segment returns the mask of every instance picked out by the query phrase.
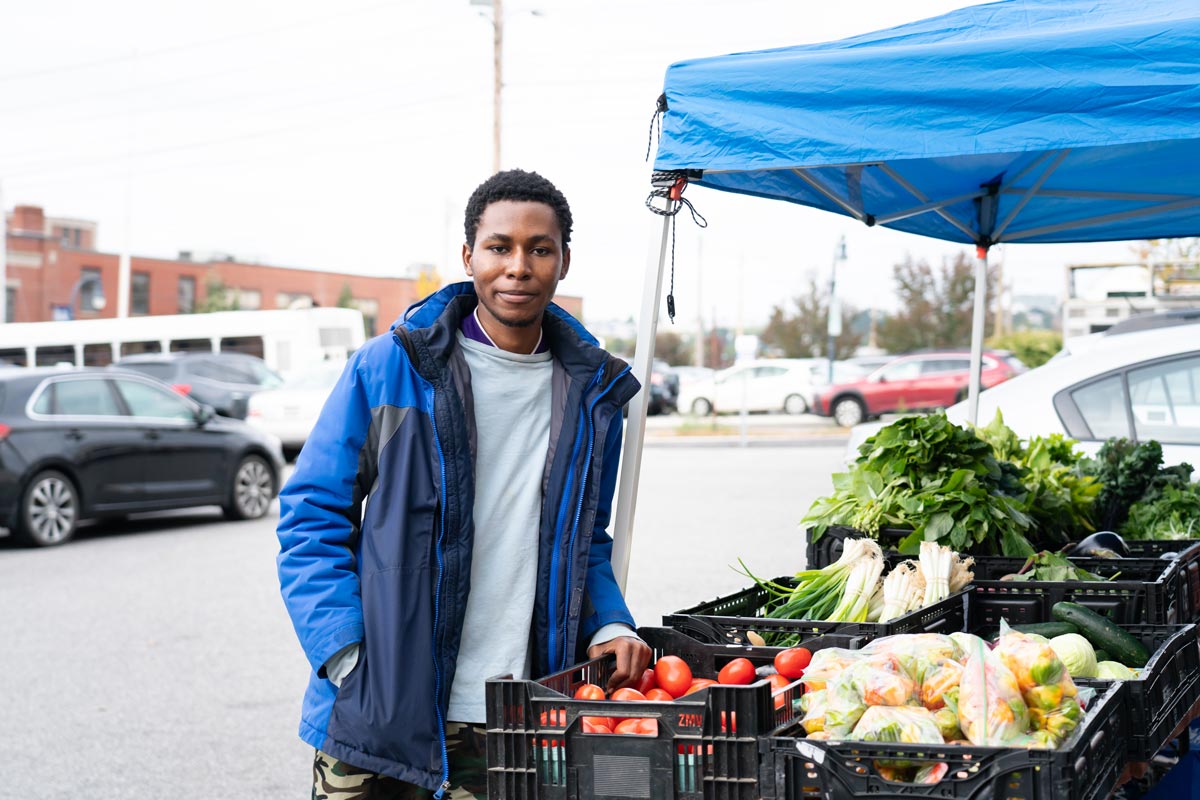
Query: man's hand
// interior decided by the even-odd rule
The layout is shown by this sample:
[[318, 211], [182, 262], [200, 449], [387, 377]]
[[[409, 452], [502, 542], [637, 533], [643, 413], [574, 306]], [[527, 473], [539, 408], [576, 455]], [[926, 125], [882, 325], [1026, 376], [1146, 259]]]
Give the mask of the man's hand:
[[591, 647], [587, 650], [589, 658], [596, 658], [604, 654], [613, 653], [616, 657], [616, 668], [606, 690], [610, 691], [638, 682], [649, 664], [652, 654], [648, 645], [639, 639], [631, 637], [619, 637]]

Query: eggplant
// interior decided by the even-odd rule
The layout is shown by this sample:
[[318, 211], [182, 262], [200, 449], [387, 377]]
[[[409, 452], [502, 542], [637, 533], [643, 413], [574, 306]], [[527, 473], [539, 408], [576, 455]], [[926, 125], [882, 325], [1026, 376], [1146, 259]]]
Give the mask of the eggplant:
[[1126, 558], [1130, 556], [1130, 552], [1123, 538], [1113, 531], [1099, 531], [1087, 537], [1072, 547], [1067, 555], [1078, 557], [1115, 558]]

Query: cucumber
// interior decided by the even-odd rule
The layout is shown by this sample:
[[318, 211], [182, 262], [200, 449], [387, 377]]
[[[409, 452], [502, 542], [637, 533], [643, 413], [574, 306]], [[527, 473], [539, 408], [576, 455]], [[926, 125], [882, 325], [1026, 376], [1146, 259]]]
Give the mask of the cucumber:
[[1150, 654], [1140, 641], [1110, 620], [1079, 604], [1068, 602], [1058, 602], [1052, 608], [1052, 614], [1057, 620], [1075, 625], [1081, 634], [1091, 642], [1096, 649], [1104, 650], [1111, 658], [1129, 667], [1143, 667], [1149, 659]]
[[1095, 652], [1096, 660], [1098, 663], [1102, 661], [1108, 661], [1112, 660], [1107, 652], [1103, 650], [1097, 649]]
[[1080, 632], [1077, 626], [1069, 622], [1058, 622], [1033, 623], [1013, 625], [1011, 629], [1023, 633], [1040, 635], [1048, 639], [1061, 635]]

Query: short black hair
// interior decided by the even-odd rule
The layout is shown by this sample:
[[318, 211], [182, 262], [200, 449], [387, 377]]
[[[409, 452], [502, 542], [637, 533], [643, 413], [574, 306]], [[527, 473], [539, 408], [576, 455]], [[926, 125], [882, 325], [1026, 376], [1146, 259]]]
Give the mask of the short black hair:
[[467, 245], [473, 248], [480, 220], [487, 207], [495, 201], [524, 201], [544, 203], [553, 209], [560, 228], [564, 250], [569, 246], [572, 223], [571, 211], [564, 195], [553, 183], [535, 172], [514, 169], [496, 173], [478, 186], [469, 198], [465, 212], [465, 232]]

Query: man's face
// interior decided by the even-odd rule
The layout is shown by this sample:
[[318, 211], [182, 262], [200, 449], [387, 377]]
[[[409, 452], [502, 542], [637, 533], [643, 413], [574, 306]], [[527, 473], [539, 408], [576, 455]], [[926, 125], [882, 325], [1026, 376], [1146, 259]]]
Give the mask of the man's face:
[[504, 326], [519, 328], [538, 324], [546, 307], [554, 296], [558, 281], [567, 275], [571, 252], [562, 246], [560, 228], [553, 209], [547, 204], [529, 201], [496, 201], [487, 206], [480, 219], [474, 244], [464, 244], [463, 257], [466, 274], [472, 277], [480, 305], [479, 313]]

